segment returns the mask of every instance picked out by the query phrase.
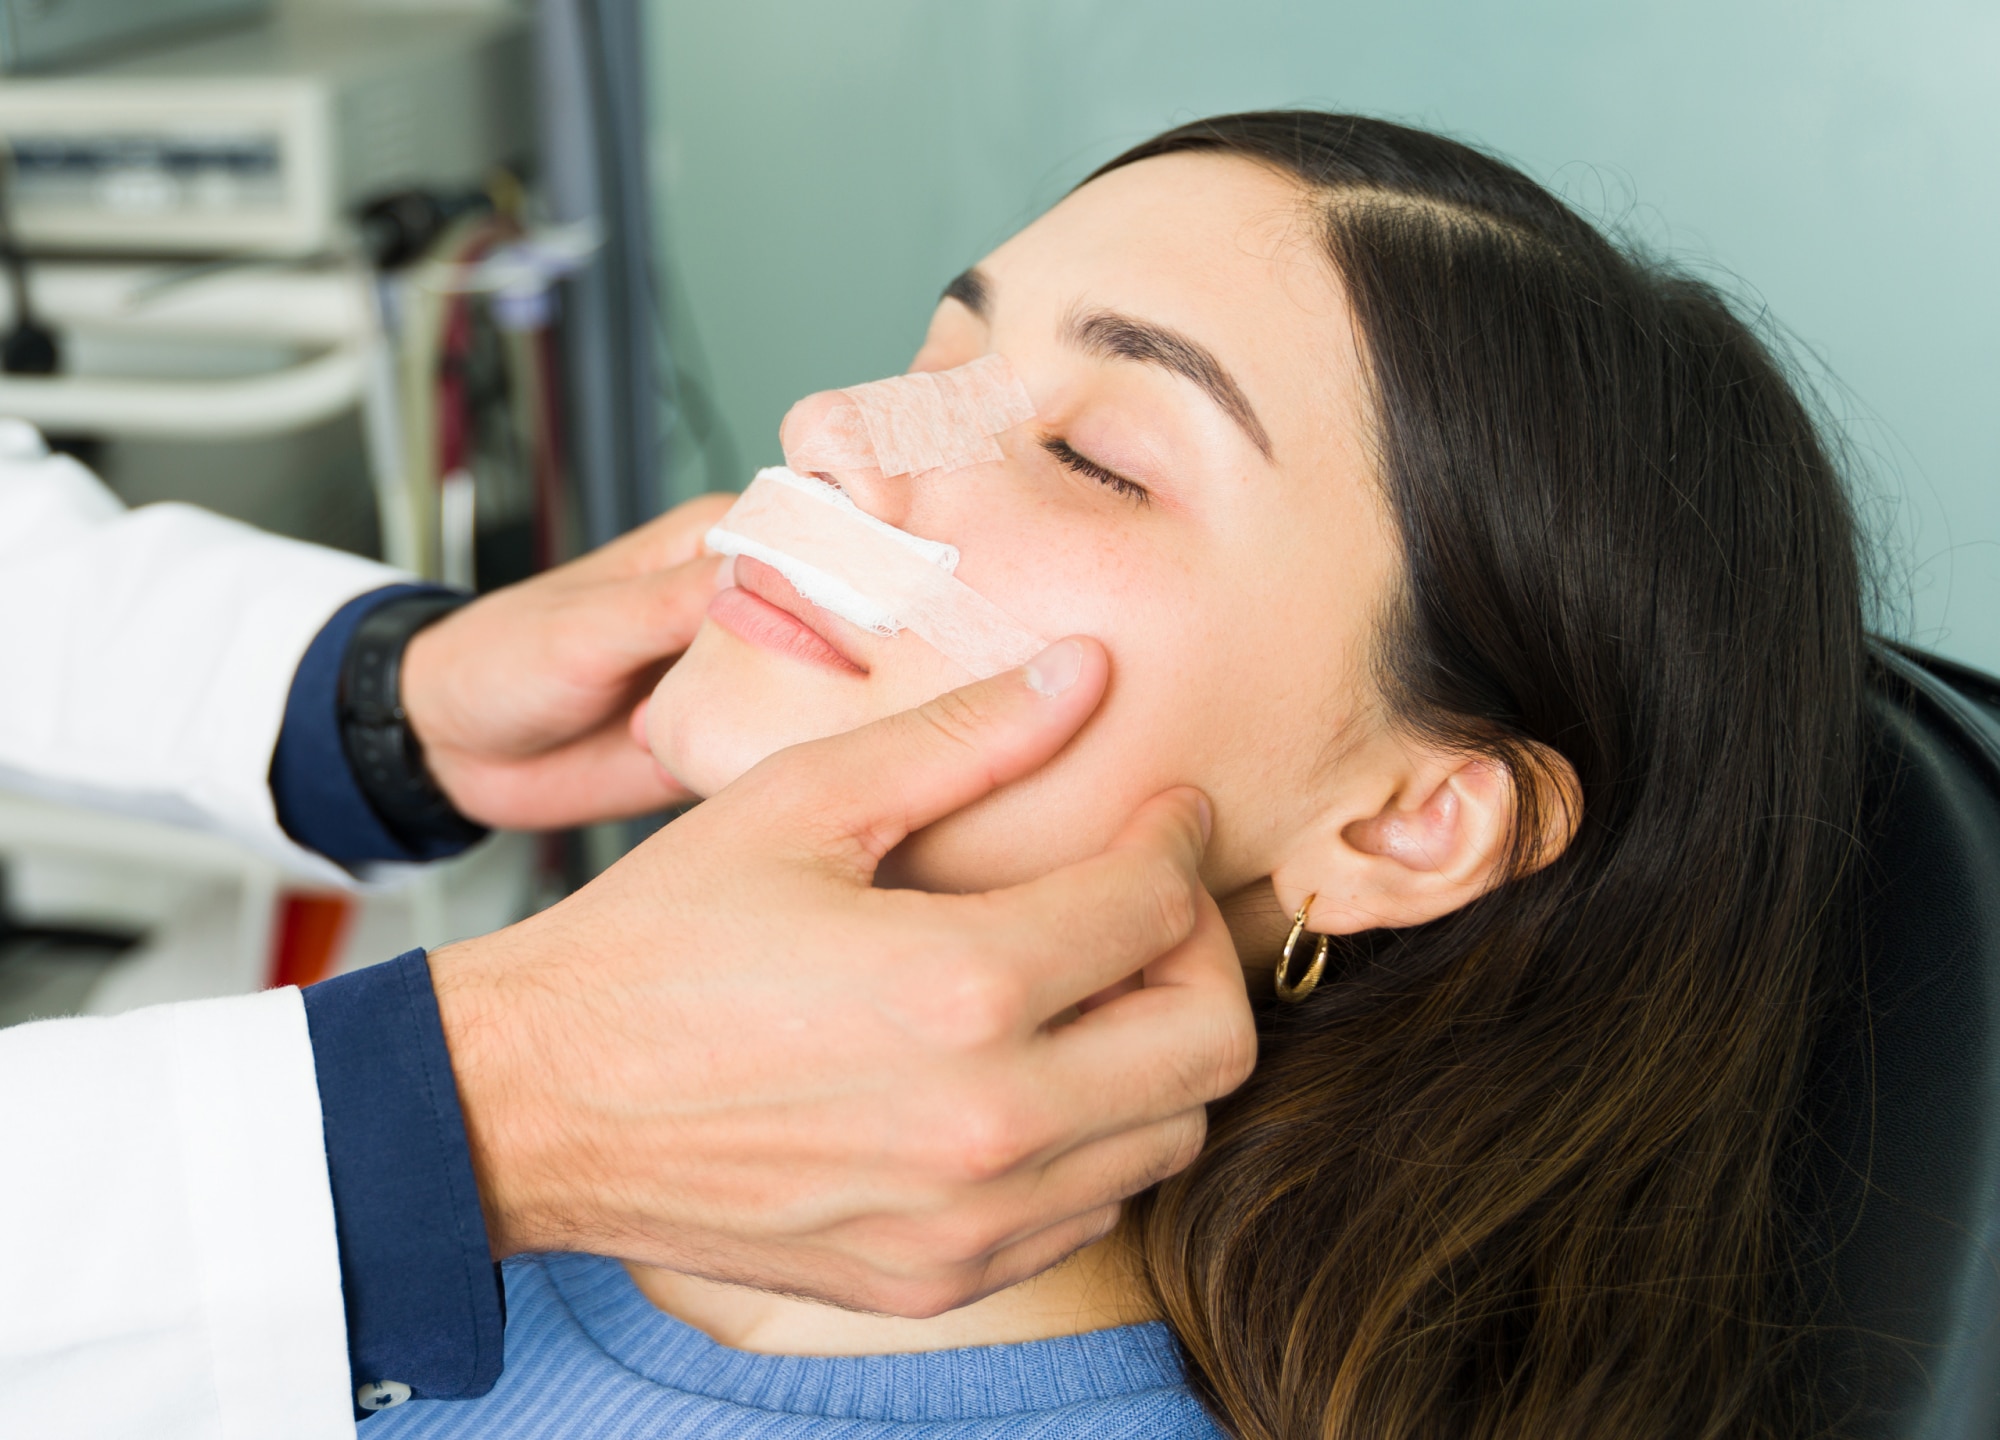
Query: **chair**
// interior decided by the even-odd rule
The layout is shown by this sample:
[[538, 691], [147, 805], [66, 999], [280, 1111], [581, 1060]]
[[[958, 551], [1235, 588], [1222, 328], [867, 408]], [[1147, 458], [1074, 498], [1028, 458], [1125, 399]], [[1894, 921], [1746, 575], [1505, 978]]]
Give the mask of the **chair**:
[[1878, 647], [1871, 688], [1868, 849], [1862, 889], [1861, 947], [1812, 1063], [1804, 1111], [1814, 1141], [1806, 1152], [1804, 1197], [1820, 1218], [1828, 1283], [1800, 1378], [1830, 1404], [1840, 1434], [1891, 1440], [2000, 1440], [2000, 680], [1911, 649]]

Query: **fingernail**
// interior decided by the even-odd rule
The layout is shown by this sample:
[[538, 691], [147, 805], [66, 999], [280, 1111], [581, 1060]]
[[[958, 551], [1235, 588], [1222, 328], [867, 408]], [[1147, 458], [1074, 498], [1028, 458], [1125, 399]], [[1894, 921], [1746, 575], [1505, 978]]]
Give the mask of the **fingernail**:
[[1205, 794], [1198, 794], [1198, 814], [1201, 837], [1205, 846], [1210, 840], [1212, 835], [1213, 821], [1212, 806]]
[[1025, 665], [1025, 679], [1030, 688], [1044, 697], [1053, 697], [1067, 690], [1079, 677], [1084, 653], [1077, 641], [1065, 639], [1050, 646]]

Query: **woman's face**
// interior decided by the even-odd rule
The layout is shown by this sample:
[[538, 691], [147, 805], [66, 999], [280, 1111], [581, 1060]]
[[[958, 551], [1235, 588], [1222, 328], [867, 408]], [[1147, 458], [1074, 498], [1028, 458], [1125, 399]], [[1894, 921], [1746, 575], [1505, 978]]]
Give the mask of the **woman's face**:
[[[1005, 459], [927, 478], [834, 474], [858, 505], [896, 526], [960, 549], [959, 578], [1039, 634], [1097, 636], [1111, 655], [1111, 683], [1099, 712], [1048, 767], [909, 839], [884, 871], [893, 883], [954, 890], [1007, 884], [1102, 849], [1137, 805], [1170, 785], [1195, 784], [1211, 798], [1216, 822], [1204, 878], [1221, 894], [1271, 873], [1328, 812], [1343, 754], [1376, 724], [1369, 662], [1372, 633], [1397, 564], [1391, 528], [1369, 468], [1363, 378], [1348, 310], [1299, 187], [1241, 158], [1183, 154], [1145, 160], [1088, 184], [999, 248], [941, 301], [912, 369], [941, 370], [998, 352], [1031, 393], [1038, 416], [999, 437]], [[776, 749], [886, 717], [966, 682], [969, 677], [909, 631], [882, 638], [802, 602], [774, 572], [741, 562], [739, 596], [721, 596], [690, 649], [657, 688], [645, 723], [657, 759], [697, 794], [712, 794]]]

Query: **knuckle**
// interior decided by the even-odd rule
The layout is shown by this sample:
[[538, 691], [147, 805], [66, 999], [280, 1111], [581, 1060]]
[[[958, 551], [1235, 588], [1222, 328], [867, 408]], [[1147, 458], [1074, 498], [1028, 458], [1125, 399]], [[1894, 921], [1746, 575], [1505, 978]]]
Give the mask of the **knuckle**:
[[1012, 1230], [995, 1217], [982, 1215], [971, 1209], [961, 1207], [937, 1217], [928, 1240], [936, 1263], [945, 1274], [970, 1276], [982, 1273], [988, 1260], [1009, 1238]]
[[1105, 1238], [1118, 1228], [1124, 1209], [1123, 1202], [1118, 1202], [1102, 1207], [1085, 1218], [1081, 1226], [1082, 1237], [1077, 1248], [1082, 1249]]
[[1160, 934], [1177, 942], [1192, 933], [1199, 918], [1198, 904], [1194, 891], [1195, 881], [1180, 867], [1164, 856], [1150, 856], [1134, 878], [1132, 897]]
[[1211, 1104], [1238, 1089], [1250, 1076], [1256, 1065], [1259, 1042], [1254, 1020], [1246, 1005], [1215, 1007], [1200, 1015], [1192, 1042], [1177, 1050], [1173, 1077], [1178, 1089], [1178, 1097], [1188, 1108]]
[[987, 1046], [1015, 1033], [1028, 1004], [1027, 986], [1022, 977], [1008, 970], [966, 960], [951, 968], [944, 992], [937, 998], [962, 1043], [977, 1047]]
[[1253, 1026], [1225, 1021], [1211, 1024], [1206, 1044], [1183, 1053], [1177, 1070], [1178, 1098], [1191, 1107], [1199, 1107], [1213, 1102], [1232, 1092], [1246, 1080], [1254, 1067], [1256, 1051], [1256, 1038]]
[[1205, 1111], [1199, 1109], [1189, 1112], [1170, 1123], [1161, 1159], [1162, 1167], [1157, 1178], [1164, 1179], [1185, 1170], [1198, 1157], [1205, 1142], [1207, 1125]]
[[1232, 1092], [1248, 1080], [1255, 1066], [1258, 1053], [1258, 1039], [1254, 1019], [1245, 1007], [1240, 1014], [1232, 1013], [1226, 1015], [1222, 1022], [1223, 1033], [1216, 1061], [1215, 1092], [1204, 1099], [1215, 1099]]
[[998, 1180], [1014, 1172], [1034, 1150], [1027, 1127], [1009, 1104], [987, 1099], [968, 1105], [954, 1126], [942, 1159], [944, 1172], [952, 1180], [964, 1185], [981, 1186]]
[[975, 704], [961, 692], [953, 690], [940, 695], [922, 707], [920, 713], [940, 738], [951, 744], [971, 749], [977, 749], [976, 741], [983, 717]]
[[990, 1048], [1023, 1029], [1031, 995], [1025, 978], [972, 953], [942, 959], [929, 954], [914, 961], [915, 973], [904, 990], [900, 1004], [928, 1042], [948, 1051], [967, 1052]]
[[1155, 1106], [1154, 1115], [1197, 1112], [1228, 1094], [1249, 1070], [1239, 1065], [1230, 1029], [1203, 1022], [1194, 1031], [1182, 1033], [1179, 1044], [1158, 1053], [1157, 1067], [1152, 1073], [1149, 1094]]

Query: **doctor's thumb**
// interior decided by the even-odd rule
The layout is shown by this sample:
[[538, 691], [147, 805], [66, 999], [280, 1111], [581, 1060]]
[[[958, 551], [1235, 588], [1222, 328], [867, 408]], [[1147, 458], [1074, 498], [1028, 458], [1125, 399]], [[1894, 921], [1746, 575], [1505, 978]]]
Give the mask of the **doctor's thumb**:
[[810, 807], [809, 828], [820, 835], [833, 834], [854, 847], [853, 859], [868, 870], [908, 834], [1041, 767], [1064, 747], [1102, 700], [1108, 676], [1109, 661], [1102, 644], [1086, 636], [1057, 640], [1027, 664], [941, 695], [925, 704], [837, 736], [783, 750], [745, 777], [768, 802], [789, 809]]

